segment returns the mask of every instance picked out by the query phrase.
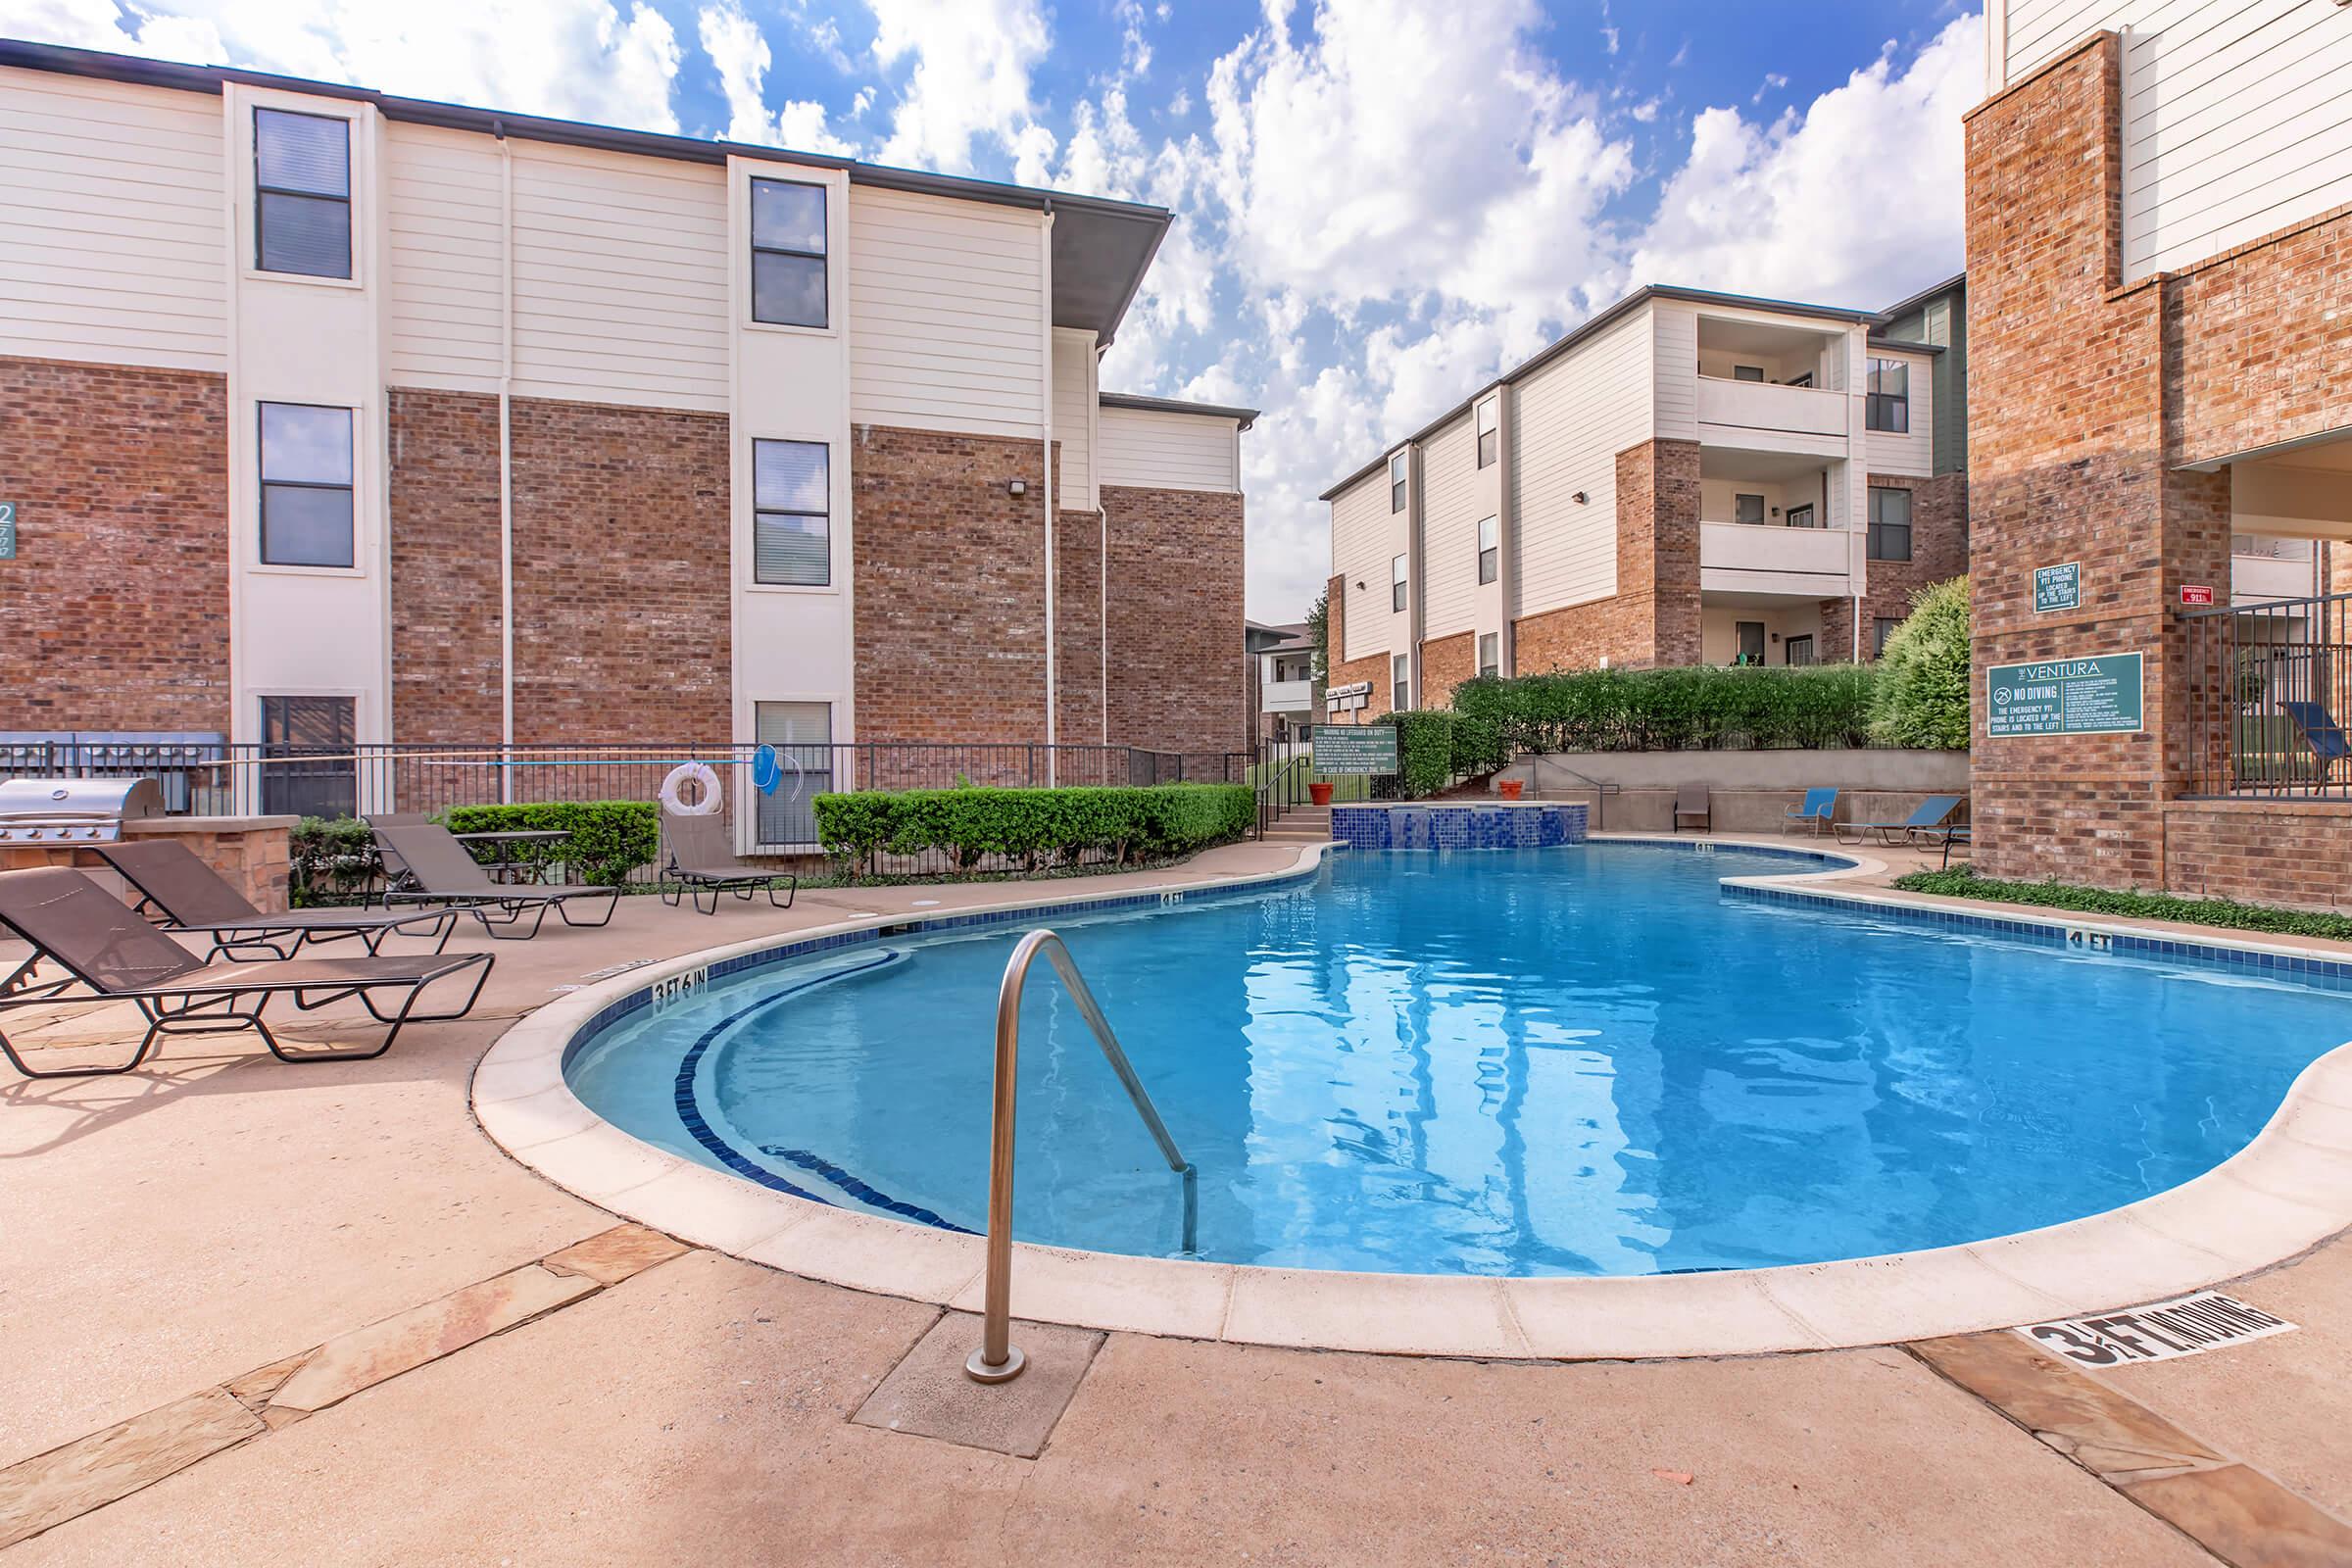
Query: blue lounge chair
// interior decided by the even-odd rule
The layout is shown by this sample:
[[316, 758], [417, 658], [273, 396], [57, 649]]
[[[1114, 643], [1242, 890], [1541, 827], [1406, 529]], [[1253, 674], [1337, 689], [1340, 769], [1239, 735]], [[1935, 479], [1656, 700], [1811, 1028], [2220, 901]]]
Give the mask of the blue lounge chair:
[[1838, 792], [1838, 787], [1808, 788], [1800, 805], [1785, 809], [1783, 832], [1787, 832], [1792, 824], [1807, 823], [1816, 837], [1825, 826], [1835, 827], [1835, 807]]
[[1945, 825], [1964, 798], [1959, 796], [1942, 795], [1929, 798], [1906, 818], [1900, 821], [1857, 821], [1834, 825], [1840, 843], [1862, 844], [1875, 832], [1881, 842], [1889, 846], [1916, 841], [1923, 835], [1934, 835], [1947, 839], [1956, 827]]
[[2323, 703], [2311, 701], [2288, 701], [2279, 704], [2302, 740], [2311, 750], [2320, 765], [2320, 782], [2327, 783], [2336, 762], [2352, 757], [2352, 742]]

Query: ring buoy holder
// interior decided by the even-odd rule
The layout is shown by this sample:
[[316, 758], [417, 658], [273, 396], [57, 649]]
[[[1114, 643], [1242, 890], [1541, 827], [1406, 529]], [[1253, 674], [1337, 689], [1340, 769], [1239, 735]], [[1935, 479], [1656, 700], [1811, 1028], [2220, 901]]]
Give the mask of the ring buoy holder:
[[[674, 815], [687, 816], [713, 814], [720, 810], [722, 803], [718, 775], [710, 765], [699, 761], [690, 761], [674, 766], [662, 782], [658, 798], [662, 810]], [[681, 798], [681, 790], [688, 782], [699, 786], [700, 800], [689, 805]]]

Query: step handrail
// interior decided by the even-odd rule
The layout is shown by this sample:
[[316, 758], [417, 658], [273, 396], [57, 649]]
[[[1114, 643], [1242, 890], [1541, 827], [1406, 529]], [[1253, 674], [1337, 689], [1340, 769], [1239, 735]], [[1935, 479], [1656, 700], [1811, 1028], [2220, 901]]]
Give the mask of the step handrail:
[[1021, 1374], [1026, 1357], [1008, 1342], [1013, 1183], [1020, 1006], [1028, 970], [1041, 951], [1049, 957], [1170, 1167], [1183, 1178], [1185, 1212], [1184, 1250], [1194, 1250], [1197, 1240], [1197, 1171], [1183, 1156], [1060, 937], [1051, 929], [1037, 928], [1022, 937], [1007, 961], [1000, 989], [996, 1027], [983, 1341], [966, 1361], [967, 1375], [981, 1383], [1003, 1383]]

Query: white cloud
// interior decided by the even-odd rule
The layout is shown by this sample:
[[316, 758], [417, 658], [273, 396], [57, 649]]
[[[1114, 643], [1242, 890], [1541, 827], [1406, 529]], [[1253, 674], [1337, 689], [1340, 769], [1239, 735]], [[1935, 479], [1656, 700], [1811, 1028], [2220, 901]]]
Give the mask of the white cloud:
[[816, 101], [789, 100], [774, 117], [765, 108], [764, 79], [772, 59], [769, 47], [759, 26], [746, 16], [737, 0], [723, 0], [722, 4], [704, 6], [698, 17], [699, 41], [716, 69], [730, 117], [724, 136], [738, 142], [780, 146], [799, 151], [853, 156], [857, 150], [854, 144], [834, 134], [828, 126], [826, 108]]
[[866, 0], [878, 24], [872, 52], [886, 69], [911, 59], [912, 68], [892, 111], [892, 131], [880, 155], [885, 162], [961, 174], [974, 169], [973, 142], [985, 137], [1011, 151], [1023, 125], [1032, 120], [1031, 77], [1051, 39], [1038, 0]]
[[658, 10], [637, 0], [624, 15], [612, 0], [507, 0], [490, 7], [473, 0], [337, 0], [316, 5], [294, 0], [175, 0], [168, 16], [157, 6], [117, 7], [104, 0], [0, 0], [0, 34], [203, 63], [224, 63], [318, 79], [355, 82], [398, 94], [667, 131], [678, 128], [670, 97], [681, 56], [675, 33]]
[[1961, 115], [1982, 97], [1982, 18], [1972, 15], [1952, 22], [1903, 71], [1895, 71], [1891, 50], [1800, 112], [1790, 110], [1769, 123], [1751, 122], [1734, 109], [1712, 108], [1695, 117], [1690, 157], [1668, 181], [1627, 269], [1632, 282], [1668, 281], [1866, 308], [1886, 304], [1955, 270], [1963, 253]]

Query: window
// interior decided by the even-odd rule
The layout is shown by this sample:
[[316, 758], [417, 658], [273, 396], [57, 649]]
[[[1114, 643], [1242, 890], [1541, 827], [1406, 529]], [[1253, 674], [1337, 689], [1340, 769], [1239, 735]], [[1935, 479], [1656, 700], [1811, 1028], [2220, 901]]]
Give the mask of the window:
[[828, 326], [826, 189], [821, 186], [778, 179], [753, 178], [751, 185], [753, 320], [758, 322], [818, 328]]
[[816, 796], [834, 789], [833, 751], [830, 742], [830, 705], [822, 702], [759, 702], [755, 704], [755, 739], [776, 749], [784, 782], [773, 793], [747, 792], [757, 800], [757, 839], [760, 845], [804, 845], [819, 841], [811, 804]]
[[829, 453], [823, 443], [760, 439], [753, 441], [755, 583], [822, 587], [830, 584], [829, 501]]
[[1912, 560], [1912, 496], [1910, 490], [1873, 487], [1869, 491], [1869, 512], [1867, 545], [1868, 559], [1876, 561], [1906, 562]]
[[1482, 677], [1494, 677], [1499, 675], [1499, 633], [1485, 633], [1478, 638], [1478, 674]]
[[262, 768], [262, 809], [266, 814], [336, 817], [356, 815], [355, 701], [350, 697], [266, 696], [261, 699], [263, 758], [280, 760]]
[[1785, 645], [1786, 663], [1792, 666], [1815, 664], [1815, 638], [1810, 634], [1788, 636]]
[[1908, 432], [1908, 364], [1902, 361], [1874, 358], [1868, 360], [1865, 421], [1867, 430], [1896, 433]]
[[1804, 388], [1812, 388], [1815, 383], [1814, 373], [1810, 371], [1805, 371], [1789, 377], [1785, 384], [1791, 387]]
[[1482, 584], [1496, 582], [1498, 574], [1498, 516], [1490, 516], [1481, 520], [1477, 526], [1478, 550], [1478, 581]]
[[1391, 457], [1389, 467], [1393, 514], [1404, 512], [1406, 500], [1407, 452], [1399, 451]]
[[1762, 664], [1764, 656], [1766, 628], [1762, 622], [1739, 621], [1735, 623], [1739, 651], [1735, 662], [1742, 664]]
[[1392, 560], [1392, 611], [1401, 612], [1406, 609], [1408, 588], [1407, 556], [1399, 555]]
[[1735, 521], [1743, 524], [1762, 524], [1765, 520], [1765, 497], [1760, 494], [1735, 494]]
[[1900, 617], [1888, 616], [1876, 616], [1874, 622], [1873, 660], [1883, 657], [1888, 640], [1901, 623]]
[[1392, 661], [1392, 677], [1393, 681], [1392, 706], [1394, 710], [1401, 711], [1409, 709], [1409, 660], [1407, 655], [1394, 655]]
[[1786, 526], [1811, 529], [1818, 526], [1814, 505], [1809, 503], [1788, 507], [1785, 516]]
[[1490, 398], [1478, 406], [1476, 414], [1477, 443], [1477, 466], [1481, 468], [1494, 465], [1498, 456], [1498, 399]]
[[1736, 365], [1734, 368], [1734, 379], [1741, 381], [1762, 382], [1767, 379], [1763, 367]]
[[349, 122], [340, 118], [257, 108], [254, 122], [256, 176], [256, 264], [259, 270], [336, 278], [352, 277]]
[[260, 404], [261, 559], [265, 564], [336, 567], [355, 565], [352, 410], [290, 404]]

